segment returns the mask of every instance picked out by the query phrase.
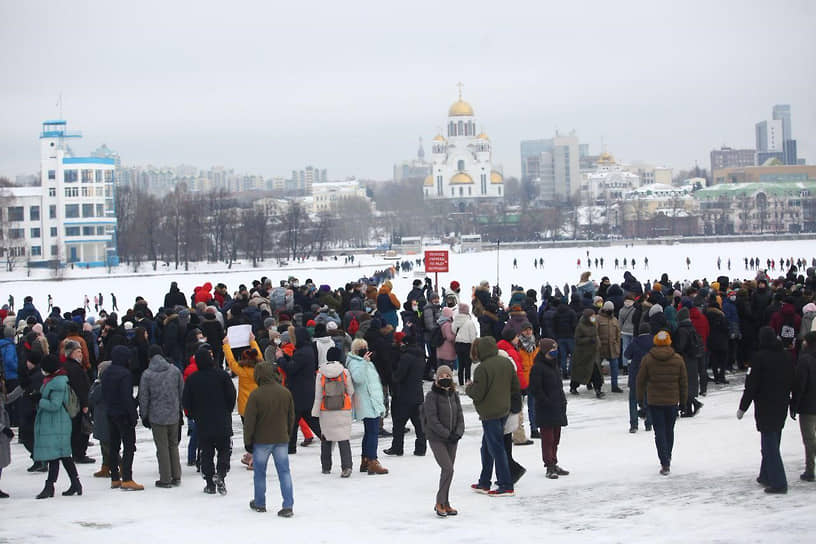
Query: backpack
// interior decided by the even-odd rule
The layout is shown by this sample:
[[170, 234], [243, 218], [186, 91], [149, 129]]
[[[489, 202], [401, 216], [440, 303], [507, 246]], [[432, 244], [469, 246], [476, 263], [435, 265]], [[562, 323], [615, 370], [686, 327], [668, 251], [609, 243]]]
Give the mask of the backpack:
[[787, 348], [792, 346], [796, 336], [796, 332], [792, 321], [791, 319], [789, 323], [786, 319], [781, 328], [779, 337], [783, 344]]
[[696, 330], [692, 330], [689, 343], [687, 347], [687, 355], [698, 360], [703, 360], [705, 355], [705, 351], [702, 340], [700, 334]]
[[78, 398], [73, 388], [69, 384], [68, 389], [68, 396], [67, 403], [64, 403], [63, 405], [71, 419], [76, 417], [80, 411], [80, 406]]
[[430, 344], [434, 347], [439, 347], [443, 345], [445, 340], [444, 336], [442, 332], [441, 326], [437, 326], [432, 332], [430, 338]]
[[346, 375], [345, 371], [335, 378], [327, 378], [325, 375], [321, 375], [323, 395], [322, 395], [321, 411], [328, 411], [351, 410], [351, 404], [350, 398], [346, 392]]
[[352, 315], [352, 317], [347, 328], [348, 334], [353, 337], [359, 329], [359, 322], [356, 315]]

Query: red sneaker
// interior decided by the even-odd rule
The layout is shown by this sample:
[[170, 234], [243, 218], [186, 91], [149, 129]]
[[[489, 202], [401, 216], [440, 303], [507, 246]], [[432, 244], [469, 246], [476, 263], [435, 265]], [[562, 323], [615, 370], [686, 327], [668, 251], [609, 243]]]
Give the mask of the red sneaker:
[[476, 492], [482, 494], [490, 494], [491, 492], [490, 488], [488, 487], [484, 487], [477, 483], [471, 485], [471, 489]]
[[514, 490], [510, 489], [511, 490], [507, 490], [495, 489], [497, 490], [492, 490], [487, 493], [491, 497], [514, 497]]

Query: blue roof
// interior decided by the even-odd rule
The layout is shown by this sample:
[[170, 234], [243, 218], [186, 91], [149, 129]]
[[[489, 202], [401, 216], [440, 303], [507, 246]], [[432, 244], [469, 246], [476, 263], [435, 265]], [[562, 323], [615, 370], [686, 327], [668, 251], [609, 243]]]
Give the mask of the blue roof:
[[64, 157], [63, 160], [63, 164], [94, 164], [111, 165], [115, 165], [115, 159], [111, 158], [93, 157]]

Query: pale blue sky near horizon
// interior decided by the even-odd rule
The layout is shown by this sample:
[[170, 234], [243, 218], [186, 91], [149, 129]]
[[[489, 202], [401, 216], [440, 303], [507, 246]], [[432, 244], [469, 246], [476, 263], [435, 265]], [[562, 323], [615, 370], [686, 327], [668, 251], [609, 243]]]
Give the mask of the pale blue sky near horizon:
[[120, 153], [124, 164], [223, 166], [242, 172], [285, 177], [308, 164], [328, 169], [330, 178], [390, 179], [394, 162], [414, 157], [420, 135], [429, 154], [429, 141], [444, 124], [460, 80], [481, 126], [492, 138], [495, 162], [509, 175], [519, 175], [519, 141], [574, 130], [594, 154], [604, 146], [619, 159], [669, 165], [676, 169], [709, 165], [709, 151], [722, 145], [754, 148], [754, 123], [770, 118], [774, 103], [791, 104], [793, 133], [802, 156], [816, 163], [816, 31], [816, 3], [806, 1], [565, 2], [529, 1], [414, 2], [398, 5], [388, 2], [159, 2], [115, 2], [0, 1], [0, 176], [33, 173], [39, 169], [38, 134], [42, 120], [58, 117], [57, 100], [62, 93], [63, 117], [85, 136], [75, 150], [84, 153], [103, 143]]

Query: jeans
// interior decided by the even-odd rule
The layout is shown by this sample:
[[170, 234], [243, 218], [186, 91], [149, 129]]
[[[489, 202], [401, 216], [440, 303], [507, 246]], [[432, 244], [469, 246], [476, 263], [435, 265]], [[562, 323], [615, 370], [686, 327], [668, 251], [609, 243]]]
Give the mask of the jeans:
[[[121, 416], [117, 417], [109, 417], [110, 449], [110, 463], [109, 467], [112, 481], [122, 480], [127, 481], [132, 481], [132, 467], [134, 455], [136, 450], [135, 441], [135, 427], [129, 423], [128, 416]], [[121, 469], [121, 476], [120, 473], [120, 454], [119, 456], [120, 445], [122, 446]]]
[[674, 427], [678, 413], [678, 407], [673, 405], [667, 406], [648, 405], [648, 410], [651, 414], [656, 447], [661, 466], [668, 467], [671, 465], [671, 459], [674, 440]]
[[611, 384], [611, 388], [618, 388], [618, 381], [620, 362], [620, 358], [615, 358], [613, 359], [609, 359], [610, 370]]
[[767, 482], [770, 487], [778, 489], [787, 489], [787, 483], [785, 471], [780, 452], [781, 430], [773, 432], [761, 432], [761, 450], [762, 458], [759, 479]]
[[426, 441], [421, 419], [420, 412], [421, 404], [416, 404], [412, 406], [407, 406], [394, 403], [392, 407], [393, 435], [391, 449], [398, 453], [402, 453], [404, 446], [404, 432], [406, 423], [409, 419], [413, 425], [416, 433], [414, 452], [424, 454], [426, 451]]
[[362, 457], [372, 460], [377, 459], [378, 439], [380, 419], [378, 418], [363, 418], [364, 429], [364, 433], [362, 441]]
[[528, 387], [527, 394], [528, 416], [531, 432], [537, 428], [536, 422], [535, 399]]
[[805, 449], [805, 472], [811, 475], [814, 475], [814, 458], [816, 458], [816, 414], [803, 414], [799, 413], [799, 421], [800, 429]]
[[189, 437], [187, 450], [188, 464], [191, 465], [195, 463], [197, 459], [198, 447], [198, 437], [197, 426], [195, 420], [191, 418], [188, 418], [188, 437]]
[[[321, 468], [324, 470], [331, 470], [332, 464], [332, 459], [333, 441], [323, 440], [321, 442]], [[351, 449], [349, 440], [337, 441], [340, 453], [342, 469], [352, 469], [352, 460]]]
[[[575, 342], [574, 338], [560, 338], [557, 339], [560, 362], [562, 373], [569, 373], [571, 370], [571, 362], [575, 349]], [[569, 355], [569, 365], [567, 360]]]
[[630, 334], [621, 333], [621, 359], [623, 367], [628, 367], [632, 360], [623, 356], [626, 350], [633, 340], [634, 336]]
[[457, 449], [457, 442], [452, 443], [445, 441], [428, 441], [436, 461], [440, 467], [441, 471], [438, 491], [436, 497], [436, 504], [449, 505], [449, 491], [454, 473], [454, 466]]
[[[636, 388], [634, 387], [630, 387], [629, 392], [629, 410], [630, 428], [638, 429], [638, 406]], [[647, 428], [652, 425], [651, 414], [649, 410], [646, 410], [645, 425]]]
[[490, 488], [493, 469], [495, 463], [497, 483], [500, 490], [513, 490], [513, 486], [508, 459], [504, 446], [504, 437], [503, 432], [506, 416], [501, 418], [482, 421], [483, 433], [481, 451], [482, 470], [478, 482], [481, 487]]
[[277, 444], [254, 444], [253, 449], [253, 470], [254, 492], [254, 502], [257, 507], [266, 507], [266, 481], [268, 458], [272, 455], [280, 486], [281, 493], [283, 500], [282, 508], [293, 508], [293, 486], [289, 463], [287, 442]]

